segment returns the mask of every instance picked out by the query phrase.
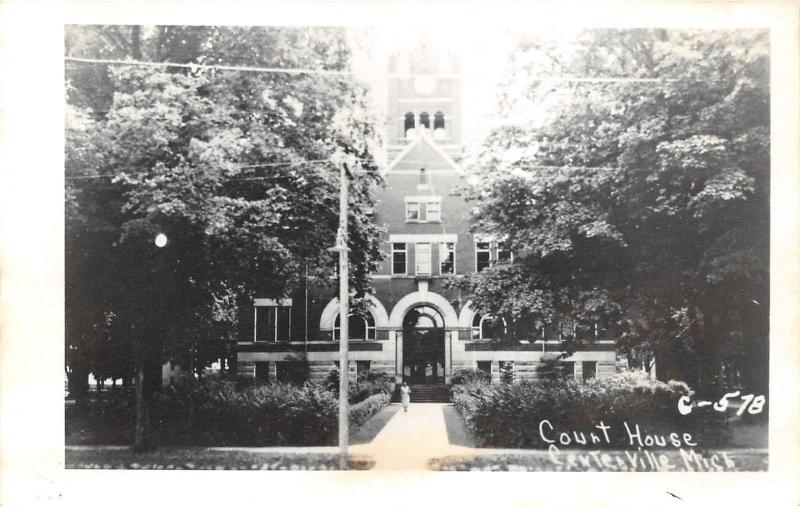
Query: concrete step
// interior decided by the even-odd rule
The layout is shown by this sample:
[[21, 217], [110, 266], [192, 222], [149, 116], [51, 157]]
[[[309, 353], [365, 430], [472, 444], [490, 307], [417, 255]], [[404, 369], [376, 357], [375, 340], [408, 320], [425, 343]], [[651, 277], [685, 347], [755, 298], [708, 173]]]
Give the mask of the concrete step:
[[413, 385], [411, 388], [411, 402], [449, 402], [450, 400], [449, 390], [447, 386], [441, 385]]

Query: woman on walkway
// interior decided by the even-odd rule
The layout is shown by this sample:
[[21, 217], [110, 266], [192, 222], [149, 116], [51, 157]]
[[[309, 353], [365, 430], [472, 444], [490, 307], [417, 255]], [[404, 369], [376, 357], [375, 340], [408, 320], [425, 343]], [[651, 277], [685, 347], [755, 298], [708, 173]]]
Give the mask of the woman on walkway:
[[401, 400], [404, 412], [407, 412], [410, 401], [410, 395], [411, 389], [404, 381], [400, 389], [401, 393]]

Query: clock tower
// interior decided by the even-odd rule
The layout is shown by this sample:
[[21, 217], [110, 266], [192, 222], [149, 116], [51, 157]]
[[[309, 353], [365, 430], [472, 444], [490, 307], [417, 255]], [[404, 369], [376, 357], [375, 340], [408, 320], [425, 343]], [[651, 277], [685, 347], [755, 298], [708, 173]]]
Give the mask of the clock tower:
[[390, 59], [389, 68], [387, 130], [388, 153], [390, 161], [420, 135], [428, 136], [455, 161], [460, 161], [463, 151], [461, 125], [461, 84], [457, 59], [453, 54], [435, 49], [428, 40], [423, 38], [411, 49], [395, 55]]

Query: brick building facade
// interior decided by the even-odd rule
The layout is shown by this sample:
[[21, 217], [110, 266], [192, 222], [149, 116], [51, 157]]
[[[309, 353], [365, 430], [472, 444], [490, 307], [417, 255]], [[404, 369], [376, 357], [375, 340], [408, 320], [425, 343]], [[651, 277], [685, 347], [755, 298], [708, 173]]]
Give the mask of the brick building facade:
[[[385, 186], [377, 189], [374, 219], [387, 230], [382, 240], [386, 259], [371, 277], [369, 317], [351, 316], [349, 349], [351, 374], [367, 370], [388, 372], [399, 382], [447, 384], [459, 369], [480, 369], [490, 373], [494, 382], [500, 380], [501, 370], [513, 371], [515, 378], [532, 378], [543, 355], [551, 355], [562, 348], [558, 329], [531, 329], [526, 339], [512, 342], [494, 338], [504, 331], [504, 320], [474, 312], [467, 295], [445, 287], [446, 279], [474, 272], [498, 261], [513, 261], [513, 253], [493, 238], [474, 235], [469, 230], [470, 205], [459, 192], [468, 184], [459, 162], [463, 150], [461, 124], [461, 84], [455, 59], [440, 55], [422, 43], [409, 53], [392, 59], [389, 66], [387, 145], [389, 163], [384, 172]], [[290, 300], [255, 299], [253, 335], [241, 336], [237, 348], [238, 374], [259, 379], [323, 378], [338, 364], [338, 304], [335, 291], [307, 287]], [[579, 378], [612, 375], [618, 368], [614, 342], [595, 330], [595, 341], [582, 347], [565, 361], [568, 372]]]

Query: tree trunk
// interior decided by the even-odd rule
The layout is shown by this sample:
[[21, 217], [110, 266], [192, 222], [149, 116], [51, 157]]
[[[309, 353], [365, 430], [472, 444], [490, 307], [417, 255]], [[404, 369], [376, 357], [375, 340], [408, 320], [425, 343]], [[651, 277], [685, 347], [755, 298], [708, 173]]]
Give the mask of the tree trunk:
[[131, 30], [132, 48], [132, 55], [135, 60], [142, 60], [141, 39], [141, 25], [133, 25]]
[[136, 409], [134, 442], [133, 451], [146, 451], [153, 449], [150, 433], [150, 416], [148, 388], [148, 358], [147, 347], [144, 342], [145, 337], [142, 333], [142, 328], [137, 328], [134, 333], [134, 351], [136, 362], [136, 370], [134, 382], [135, 391]]
[[88, 381], [89, 369], [87, 365], [83, 364], [77, 364], [72, 366], [67, 378], [68, 384], [69, 397], [75, 400], [77, 405], [83, 405], [86, 401], [89, 385]]

